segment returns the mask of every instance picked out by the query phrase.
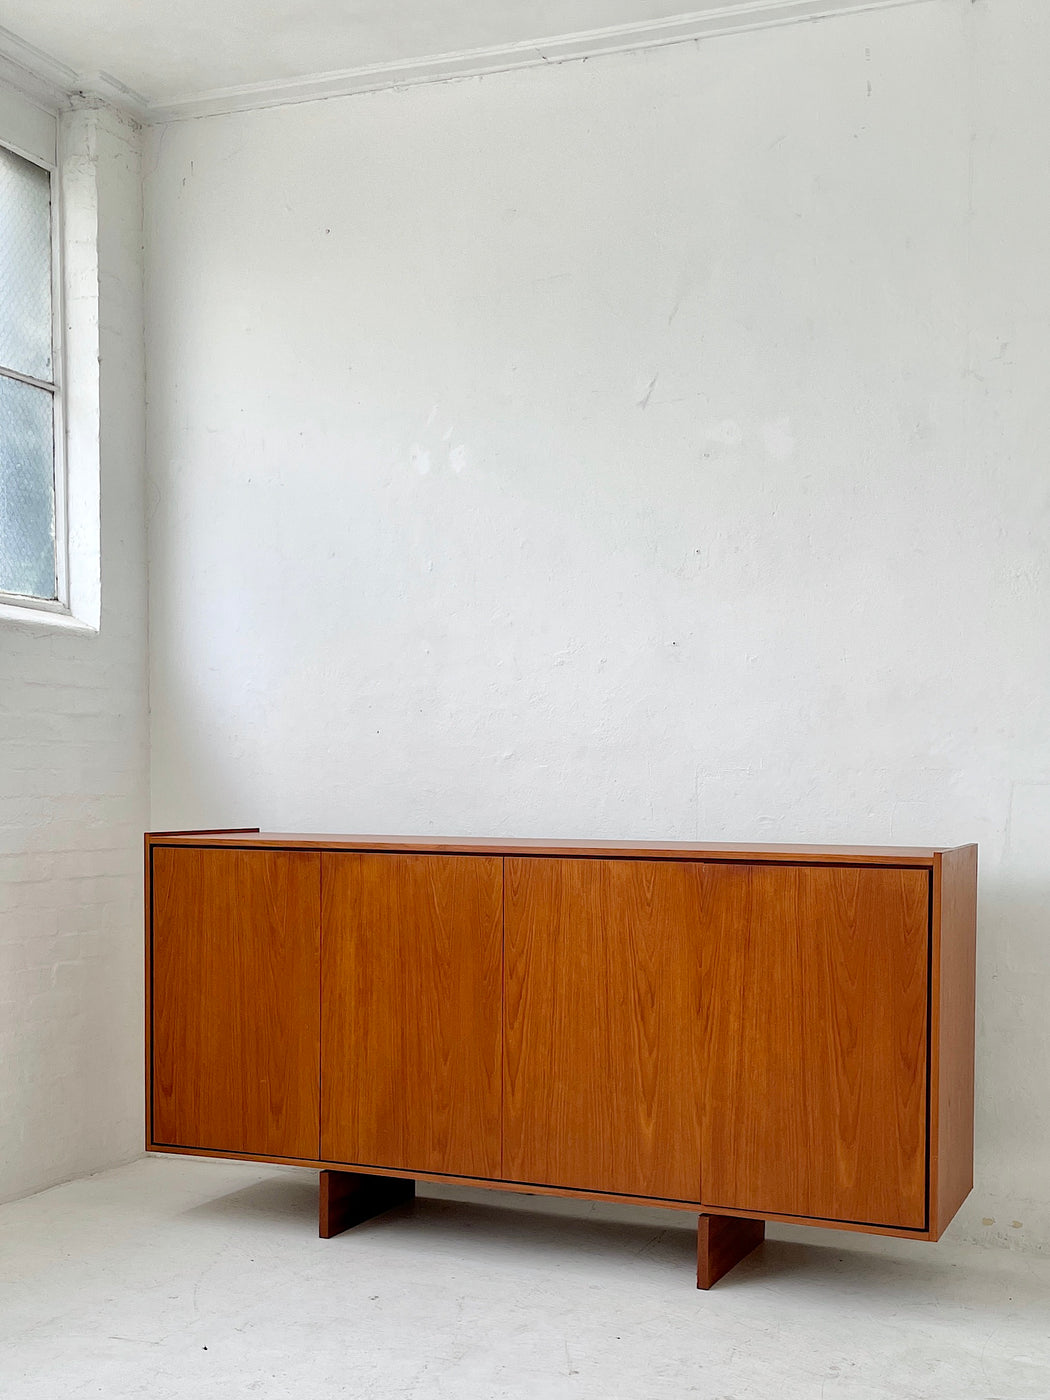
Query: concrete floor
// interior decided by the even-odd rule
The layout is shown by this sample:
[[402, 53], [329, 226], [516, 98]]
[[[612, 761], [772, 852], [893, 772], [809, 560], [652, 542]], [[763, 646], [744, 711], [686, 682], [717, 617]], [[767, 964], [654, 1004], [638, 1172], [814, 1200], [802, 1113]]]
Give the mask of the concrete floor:
[[785, 1228], [708, 1294], [696, 1292], [692, 1216], [444, 1189], [326, 1243], [316, 1237], [316, 1176], [299, 1170], [155, 1157], [0, 1208], [0, 1397], [4, 1400], [148, 1397], [152, 1400], [273, 1399], [446, 1400], [661, 1400], [665, 1397], [734, 1400], [1050, 1400], [1050, 1259], [948, 1244], [928, 1246]]

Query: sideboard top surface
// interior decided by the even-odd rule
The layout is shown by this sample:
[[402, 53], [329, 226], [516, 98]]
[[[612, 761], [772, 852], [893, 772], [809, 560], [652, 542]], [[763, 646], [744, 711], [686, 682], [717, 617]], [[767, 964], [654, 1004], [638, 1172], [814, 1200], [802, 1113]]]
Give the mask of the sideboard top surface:
[[407, 836], [327, 835], [229, 830], [201, 832], [148, 832], [148, 844], [274, 849], [373, 852], [602, 857], [759, 863], [865, 864], [932, 868], [948, 850], [969, 848], [935, 847], [709, 843], [515, 838], [444, 838]]

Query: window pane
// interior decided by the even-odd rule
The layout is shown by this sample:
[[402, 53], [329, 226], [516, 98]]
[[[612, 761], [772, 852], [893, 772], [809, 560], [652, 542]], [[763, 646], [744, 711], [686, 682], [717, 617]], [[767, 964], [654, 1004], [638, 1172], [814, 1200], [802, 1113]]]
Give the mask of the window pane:
[[0, 146], [0, 365], [40, 380], [52, 381], [51, 228], [50, 173]]
[[51, 393], [0, 376], [0, 590], [52, 600], [56, 594], [54, 456], [53, 434], [54, 408]]

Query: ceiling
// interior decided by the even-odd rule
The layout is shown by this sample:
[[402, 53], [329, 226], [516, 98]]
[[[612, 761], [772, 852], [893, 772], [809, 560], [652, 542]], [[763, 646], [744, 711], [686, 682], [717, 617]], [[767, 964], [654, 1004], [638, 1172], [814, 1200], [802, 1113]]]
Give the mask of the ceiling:
[[[242, 85], [263, 84], [379, 64], [398, 63], [469, 49], [501, 46], [606, 27], [647, 23], [706, 6], [675, 0], [471, 0], [268, 0], [264, 6], [257, 0], [0, 0], [0, 26], [81, 75], [107, 73], [154, 105]], [[750, 4], [753, 0], [717, 0], [717, 9]]]

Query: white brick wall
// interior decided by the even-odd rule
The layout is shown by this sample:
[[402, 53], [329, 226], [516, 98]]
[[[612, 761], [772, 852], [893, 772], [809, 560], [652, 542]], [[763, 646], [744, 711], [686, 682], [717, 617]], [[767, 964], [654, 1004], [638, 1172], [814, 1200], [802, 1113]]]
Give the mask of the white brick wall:
[[0, 1201], [135, 1156], [142, 1148], [141, 836], [148, 813], [145, 536], [143, 475], [142, 258], [139, 134], [104, 111], [81, 111], [64, 120], [82, 155], [94, 164], [98, 202], [98, 297], [101, 418], [103, 620], [98, 635], [67, 633], [0, 620]]

